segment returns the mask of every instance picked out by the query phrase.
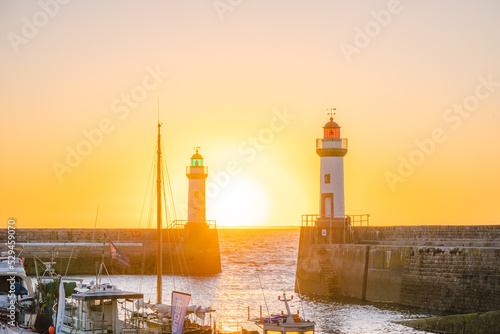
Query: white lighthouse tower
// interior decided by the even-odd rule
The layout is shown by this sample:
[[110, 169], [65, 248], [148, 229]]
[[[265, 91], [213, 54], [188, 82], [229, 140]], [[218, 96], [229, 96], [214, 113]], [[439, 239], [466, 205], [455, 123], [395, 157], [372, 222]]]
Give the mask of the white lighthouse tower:
[[205, 184], [208, 174], [208, 167], [204, 165], [204, 158], [199, 152], [199, 147], [195, 147], [196, 152], [192, 156], [190, 160], [190, 165], [186, 167], [186, 175], [189, 180], [188, 191], [188, 216], [183, 229], [179, 232], [182, 237], [182, 256], [186, 265], [188, 273], [206, 274], [221, 273], [221, 265], [218, 234], [216, 227], [215, 220], [206, 221], [206, 199]]
[[346, 241], [346, 225], [344, 201], [344, 173], [343, 160], [348, 151], [347, 146], [347, 138], [340, 138], [340, 127], [333, 119], [334, 112], [335, 108], [331, 108], [329, 113], [330, 115], [330, 121], [325, 124], [324, 128], [323, 138], [316, 139], [316, 151], [320, 158], [320, 214], [317, 223], [317, 227], [322, 228], [323, 237], [327, 233], [331, 242], [337, 242], [341, 243]]
[[206, 225], [206, 212], [205, 181], [208, 175], [208, 167], [204, 165], [202, 154], [199, 154], [199, 147], [196, 147], [196, 153], [191, 157], [190, 164], [186, 169], [186, 175], [189, 179], [188, 196], [188, 224], [201, 224]]
[[190, 164], [186, 169], [186, 175], [189, 180], [188, 191], [188, 218], [183, 230], [179, 232], [182, 237], [182, 256], [186, 265], [188, 273], [206, 274], [221, 273], [221, 265], [218, 234], [216, 227], [215, 220], [206, 221], [206, 204], [205, 181], [208, 175], [208, 167], [204, 165], [204, 158], [199, 152], [199, 147], [195, 147], [196, 152], [192, 156], [190, 160]]

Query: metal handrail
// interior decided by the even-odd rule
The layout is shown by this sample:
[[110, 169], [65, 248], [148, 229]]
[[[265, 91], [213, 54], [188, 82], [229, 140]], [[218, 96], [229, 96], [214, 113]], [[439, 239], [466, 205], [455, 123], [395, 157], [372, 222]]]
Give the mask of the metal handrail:
[[307, 226], [315, 227], [316, 225], [316, 221], [319, 217], [321, 215], [317, 214], [305, 214], [303, 215], [302, 216], [302, 226], [309, 227]]
[[[352, 226], [358, 225], [361, 226], [365, 226], [363, 225], [369, 226], [369, 222], [370, 214], [361, 214], [357, 215], [345, 215], [344, 219], [347, 222]], [[302, 216], [302, 222], [301, 226], [306, 227], [316, 227], [316, 222], [320, 216], [319, 214], [305, 214], [303, 215]]]
[[360, 214], [358, 215], [353, 215], [347, 216], [351, 218], [350, 219], [351, 226], [355, 226], [355, 225], [359, 224], [359, 226], [363, 226], [364, 224], [367, 226], [369, 226], [369, 222], [370, 214]]

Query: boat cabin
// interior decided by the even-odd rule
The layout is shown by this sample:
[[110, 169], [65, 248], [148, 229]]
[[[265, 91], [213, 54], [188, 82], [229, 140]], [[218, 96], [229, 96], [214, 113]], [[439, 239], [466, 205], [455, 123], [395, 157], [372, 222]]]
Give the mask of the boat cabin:
[[26, 273], [21, 259], [17, 257], [8, 256], [7, 252], [2, 252], [0, 259], [0, 295], [9, 295], [9, 294], [21, 297], [25, 296], [30, 297], [34, 295], [33, 284], [30, 278], [26, 276]]
[[93, 285], [86, 291], [72, 294], [70, 307], [66, 309], [66, 313], [61, 332], [67, 334], [91, 333], [94, 334], [106, 333], [110, 334], [127, 333], [138, 333], [139, 323], [134, 319], [135, 303], [138, 300], [143, 298], [143, 294], [139, 293], [122, 291], [109, 284], [102, 284], [98, 285]]
[[293, 322], [290, 322], [289, 319], [280, 319], [274, 323], [273, 321], [263, 323], [262, 326], [264, 334], [314, 334], [315, 324], [314, 322], [307, 321], [301, 322], [300, 320], [294, 319]]

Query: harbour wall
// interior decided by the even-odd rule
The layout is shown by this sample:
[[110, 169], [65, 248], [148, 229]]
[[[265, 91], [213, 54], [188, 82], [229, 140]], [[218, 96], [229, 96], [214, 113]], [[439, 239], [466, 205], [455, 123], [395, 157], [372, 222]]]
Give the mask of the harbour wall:
[[[36, 271], [34, 263], [37, 257], [39, 275], [43, 273], [45, 267], [40, 263], [54, 261], [53, 267], [58, 274], [78, 275], [95, 274], [103, 258], [109, 274], [156, 274], [157, 229], [16, 229], [15, 240], [18, 251], [22, 250], [21, 255], [25, 260], [25, 267], [28, 275], [35, 275]], [[162, 233], [163, 249], [162, 256], [163, 274], [203, 275], [219, 273], [221, 269], [218, 234], [217, 229], [201, 228], [192, 228], [186, 227], [178, 229], [163, 229]], [[115, 260], [111, 258], [110, 239], [117, 249], [129, 259], [130, 267], [122, 266]], [[0, 240], [7, 240], [7, 230], [0, 230]]]
[[350, 243], [342, 244], [329, 243], [329, 232], [315, 227], [301, 227], [297, 272], [296, 290], [323, 295], [344, 296], [375, 302], [385, 302], [458, 313], [482, 312], [500, 309], [500, 226], [400, 226], [396, 227], [352, 227], [350, 233]]

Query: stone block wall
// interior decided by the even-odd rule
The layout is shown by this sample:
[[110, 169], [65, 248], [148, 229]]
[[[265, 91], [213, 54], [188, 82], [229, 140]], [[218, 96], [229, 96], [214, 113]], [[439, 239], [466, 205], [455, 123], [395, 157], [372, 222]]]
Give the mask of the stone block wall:
[[500, 249], [490, 248], [459, 248], [427, 247], [421, 248], [413, 247], [408, 255], [402, 277], [401, 304], [460, 313], [482, 312], [500, 309]]
[[[47, 242], [68, 243], [72, 242], [89, 243], [93, 242], [97, 244], [102, 244], [105, 238], [104, 237], [105, 233], [110, 238], [113, 243], [121, 242], [125, 242], [129, 243], [134, 242], [151, 241], [156, 240], [156, 230], [152, 229], [66, 229], [16, 229], [16, 233], [15, 235], [17, 243], [40, 242]], [[7, 237], [7, 230], [3, 228], [0, 232], [0, 239], [3, 240]]]
[[468, 226], [448, 226], [431, 225], [427, 226], [388, 226], [352, 227], [352, 242], [362, 244], [373, 243], [384, 244], [395, 244], [399, 243], [405, 245], [427, 246], [484, 247], [500, 247], [500, 225]]
[[[411, 237], [411, 228], [381, 228], [387, 232], [384, 236], [385, 240], [379, 243], [359, 244], [324, 244], [314, 227], [303, 227], [301, 231], [297, 271], [297, 285], [305, 292], [327, 295], [346, 296], [376, 302], [386, 302], [459, 313], [492, 311], [500, 309], [500, 247], [460, 247], [438, 246], [416, 246], [411, 241], [409, 246], [403, 244]], [[467, 237], [479, 245], [489, 244], [498, 241], [489, 239], [500, 231], [497, 227], [474, 227], [470, 229], [439, 227], [437, 232], [442, 238], [441, 242], [453, 243], [451, 236]], [[427, 235], [435, 229], [424, 227], [415, 227], [415, 235], [412, 241], [418, 243], [428, 242]], [[403, 233], [400, 237], [396, 234], [398, 230]], [[371, 233], [377, 230], [364, 229]], [[389, 241], [398, 241], [388, 245]], [[379, 242], [381, 237], [379, 229]]]
[[371, 246], [368, 251], [367, 257], [368, 261], [368, 266], [365, 279], [366, 281], [366, 294], [365, 299], [371, 301], [400, 303], [401, 299], [401, 293], [403, 286], [403, 273], [407, 263], [407, 256], [410, 251], [408, 247], [392, 246]]
[[[45, 262], [50, 261], [53, 254], [55, 260], [54, 267], [59, 274], [78, 275], [85, 274], [95, 274], [104, 254], [104, 261], [110, 274], [156, 274], [156, 247], [157, 229], [16, 229], [15, 240], [18, 248], [23, 248], [22, 255], [25, 259], [25, 267], [28, 275], [35, 275], [34, 256]], [[208, 274], [219, 273], [221, 269], [218, 234], [217, 229], [186, 229], [164, 229], [162, 238], [163, 242], [163, 274], [180, 274]], [[111, 259], [109, 239], [118, 249], [130, 259], [130, 267], [119, 266], [116, 261]], [[0, 240], [7, 240], [7, 229], [1, 229], [0, 234]]]

